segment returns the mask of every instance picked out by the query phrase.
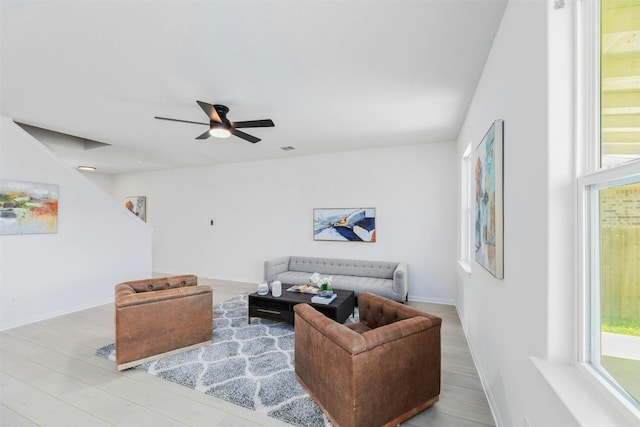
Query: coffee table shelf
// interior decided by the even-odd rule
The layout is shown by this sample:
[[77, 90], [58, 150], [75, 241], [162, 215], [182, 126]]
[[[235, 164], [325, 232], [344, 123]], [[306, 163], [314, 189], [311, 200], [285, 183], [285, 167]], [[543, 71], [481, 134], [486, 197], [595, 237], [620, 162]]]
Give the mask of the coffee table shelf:
[[337, 297], [332, 303], [327, 305], [321, 304], [315, 304], [311, 302], [312, 294], [300, 293], [283, 291], [281, 297], [275, 297], [270, 294], [264, 295], [260, 295], [256, 292], [249, 295], [248, 308], [248, 322], [250, 323], [252, 317], [257, 317], [285, 322], [293, 325], [295, 318], [293, 308], [296, 304], [303, 303], [307, 303], [313, 306], [317, 310], [333, 320], [343, 323], [354, 313], [355, 301], [355, 296], [353, 291], [340, 290], [334, 289]]

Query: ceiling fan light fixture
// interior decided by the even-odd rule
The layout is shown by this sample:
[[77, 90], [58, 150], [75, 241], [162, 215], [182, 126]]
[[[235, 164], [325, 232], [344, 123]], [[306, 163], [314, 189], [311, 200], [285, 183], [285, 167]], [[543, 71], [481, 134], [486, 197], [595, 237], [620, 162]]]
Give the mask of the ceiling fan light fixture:
[[212, 127], [209, 132], [211, 136], [219, 138], [228, 138], [231, 134], [231, 132], [227, 129], [223, 127]]

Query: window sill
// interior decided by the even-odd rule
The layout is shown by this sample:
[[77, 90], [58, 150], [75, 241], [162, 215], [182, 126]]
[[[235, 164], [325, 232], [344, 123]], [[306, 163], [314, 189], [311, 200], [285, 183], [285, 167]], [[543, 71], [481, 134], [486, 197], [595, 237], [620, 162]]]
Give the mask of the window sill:
[[532, 362], [572, 415], [581, 426], [621, 426], [637, 425], [640, 421], [640, 413], [628, 402], [616, 396], [615, 392], [597, 378], [585, 368], [579, 365], [571, 365], [552, 362], [536, 357], [531, 357]]
[[457, 262], [459, 266], [463, 271], [469, 275], [471, 275], [471, 265], [469, 261], [467, 260], [458, 260]]

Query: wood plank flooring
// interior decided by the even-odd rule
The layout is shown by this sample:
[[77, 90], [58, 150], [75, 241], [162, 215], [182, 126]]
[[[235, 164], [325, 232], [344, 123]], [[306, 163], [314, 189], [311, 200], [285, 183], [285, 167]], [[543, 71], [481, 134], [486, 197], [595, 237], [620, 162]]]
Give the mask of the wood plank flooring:
[[[287, 424], [263, 415], [136, 370], [116, 371], [115, 363], [95, 354], [96, 349], [114, 341], [113, 321], [114, 315], [113, 304], [108, 304], [5, 331], [0, 334], [0, 426], [209, 426], [228, 427], [287, 426]], [[408, 302], [413, 306], [443, 318], [442, 335], [442, 390], [439, 403], [401, 424], [406, 427], [436, 426], [481, 427], [495, 425], [488, 403], [472, 359], [455, 307], [451, 306], [418, 302]], [[253, 292], [257, 285], [201, 278], [200, 283], [214, 286], [214, 303], [223, 301], [244, 292]]]

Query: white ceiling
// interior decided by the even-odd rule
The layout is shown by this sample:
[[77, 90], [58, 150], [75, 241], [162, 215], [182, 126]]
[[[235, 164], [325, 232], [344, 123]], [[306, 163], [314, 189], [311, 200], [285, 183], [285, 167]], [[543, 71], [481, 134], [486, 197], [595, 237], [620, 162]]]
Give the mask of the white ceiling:
[[[95, 149], [93, 144], [55, 143], [48, 145], [72, 165], [89, 164], [108, 174], [246, 161], [439, 141], [456, 140], [504, 10], [506, 0], [227, 0], [205, 1], [64, 1], [0, 0], [1, 26], [0, 113], [15, 121], [111, 145]], [[242, 129], [263, 140], [253, 145], [239, 138], [195, 140], [207, 126], [155, 120], [154, 115], [203, 122], [208, 119], [195, 100], [228, 105], [230, 120], [273, 119], [275, 128]], [[282, 146], [295, 146], [295, 151], [281, 151]]]

